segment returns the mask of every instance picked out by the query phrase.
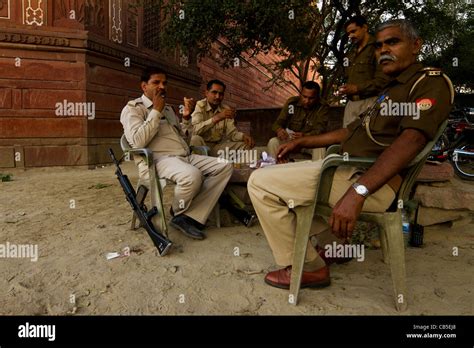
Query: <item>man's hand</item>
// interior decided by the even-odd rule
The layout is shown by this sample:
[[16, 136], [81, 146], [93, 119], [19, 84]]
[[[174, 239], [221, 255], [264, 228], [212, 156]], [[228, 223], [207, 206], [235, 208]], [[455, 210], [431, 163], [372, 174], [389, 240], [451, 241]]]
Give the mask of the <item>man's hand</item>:
[[289, 136], [285, 129], [281, 128], [279, 128], [276, 132], [278, 139], [282, 141], [285, 141], [289, 139]]
[[235, 109], [223, 109], [225, 110], [217, 114], [213, 117], [214, 123], [217, 123], [225, 119], [233, 119], [235, 116]]
[[184, 97], [184, 104], [183, 117], [188, 118], [194, 110], [196, 103], [194, 99], [195, 98], [190, 98]]
[[153, 109], [158, 110], [156, 111], [162, 112], [164, 108], [165, 104], [164, 93], [157, 88], [157, 89], [154, 90], [153, 98], [152, 103], [153, 101]]
[[353, 233], [357, 219], [359, 216], [366, 198], [356, 193], [354, 189], [350, 187], [334, 207], [328, 222], [331, 227], [332, 231], [338, 238], [345, 239], [349, 239]]
[[346, 84], [339, 87], [338, 91], [342, 94], [350, 95], [357, 94], [358, 92], [358, 90], [357, 85], [353, 84]]
[[277, 163], [286, 163], [288, 162], [288, 158], [287, 158], [289, 153], [297, 151], [299, 149], [299, 145], [298, 140], [294, 140], [287, 143], [280, 145], [278, 149], [277, 150], [277, 157], [276, 159]]
[[292, 135], [294, 139], [296, 139], [300, 138], [304, 136], [304, 133], [302, 132], [294, 132]]
[[243, 136], [243, 140], [245, 144], [248, 149], [252, 149], [255, 145], [255, 142], [253, 138], [245, 134]]

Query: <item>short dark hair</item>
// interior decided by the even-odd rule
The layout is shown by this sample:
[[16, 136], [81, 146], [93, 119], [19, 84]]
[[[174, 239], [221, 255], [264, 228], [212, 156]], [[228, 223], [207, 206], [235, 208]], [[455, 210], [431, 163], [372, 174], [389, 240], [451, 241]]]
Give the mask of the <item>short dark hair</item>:
[[208, 91], [210, 90], [213, 84], [215, 84], [219, 85], [223, 87], [224, 91], [226, 90], [226, 85], [221, 81], [217, 79], [213, 79], [208, 82], [206, 87]]
[[405, 19], [393, 19], [379, 24], [376, 29], [376, 33], [377, 33], [389, 27], [399, 27], [402, 33], [407, 36], [410, 40], [414, 41], [420, 37], [418, 32], [416, 28], [413, 23], [409, 20]]
[[316, 90], [319, 96], [320, 88], [319, 84], [313, 81], [307, 81], [302, 85], [302, 89], [303, 88], [311, 90]]
[[155, 74], [164, 74], [165, 76], [167, 75], [165, 71], [161, 68], [152, 66], [148, 67], [146, 67], [143, 71], [141, 75], [141, 82], [148, 82], [152, 75]]
[[346, 30], [349, 25], [353, 23], [360, 27], [363, 27], [363, 25], [367, 25], [367, 21], [366, 18], [360, 15], [356, 15], [352, 17], [344, 24], [344, 29]]

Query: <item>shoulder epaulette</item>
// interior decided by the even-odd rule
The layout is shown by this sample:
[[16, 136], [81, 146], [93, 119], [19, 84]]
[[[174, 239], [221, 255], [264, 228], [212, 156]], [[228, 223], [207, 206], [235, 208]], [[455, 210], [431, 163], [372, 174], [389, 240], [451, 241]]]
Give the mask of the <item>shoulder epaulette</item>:
[[131, 101], [130, 101], [126, 104], [129, 106], [133, 106], [133, 107], [137, 105], [138, 104], [142, 103], [144, 102], [140, 99], [142, 98], [139, 98], [135, 99]]
[[411, 95], [415, 88], [424, 78], [428, 77], [439, 76], [443, 77], [448, 85], [450, 92], [450, 100], [452, 105], [454, 101], [454, 96], [455, 94], [453, 85], [451, 81], [447, 75], [443, 73], [441, 69], [432, 67], [425, 67], [421, 69], [417, 72], [422, 72], [422, 74], [415, 82], [412, 86], [409, 93], [409, 97]]
[[198, 101], [197, 100], [196, 105], [200, 107], [204, 107], [206, 104], [207, 100], [206, 99], [202, 99]]

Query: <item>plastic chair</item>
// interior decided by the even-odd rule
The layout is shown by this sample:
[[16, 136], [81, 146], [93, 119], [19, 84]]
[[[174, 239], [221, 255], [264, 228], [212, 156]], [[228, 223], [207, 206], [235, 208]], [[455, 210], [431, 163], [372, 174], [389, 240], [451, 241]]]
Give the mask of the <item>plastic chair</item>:
[[[120, 140], [120, 144], [125, 156], [141, 156], [147, 165], [149, 170], [149, 182], [141, 182], [140, 178], [136, 188], [143, 184], [149, 189], [151, 197], [152, 206], [157, 207], [158, 211], [157, 217], [158, 215], [160, 218], [160, 231], [168, 237], [168, 228], [165, 217], [163, 199], [163, 192], [162, 190], [166, 184], [166, 179], [159, 179], [153, 159], [153, 155], [151, 150], [147, 148], [132, 148], [123, 134]], [[131, 229], [135, 230], [140, 226], [136, 226], [136, 217], [134, 212], [132, 216]]]
[[[141, 182], [140, 178], [136, 188], [143, 184], [150, 190], [152, 206], [157, 207], [158, 211], [157, 216], [161, 216], [160, 221], [161, 231], [168, 237], [168, 228], [165, 217], [163, 198], [163, 190], [167, 183], [167, 180], [163, 178], [159, 178], [156, 168], [154, 164], [152, 151], [147, 148], [132, 148], [123, 134], [119, 142], [125, 155], [135, 155], [142, 156], [148, 167], [150, 182]], [[197, 153], [203, 155], [208, 155], [209, 151], [209, 148], [205, 146], [196, 146], [191, 147], [192, 153]], [[220, 220], [220, 208], [217, 202], [214, 210], [216, 225], [219, 229], [221, 227]], [[136, 226], [136, 217], [134, 213], [132, 217], [131, 229], [135, 230], [140, 226]]]
[[[305, 207], [298, 207], [294, 209], [297, 217], [297, 224], [291, 277], [289, 301], [293, 305], [297, 304], [306, 252], [313, 216], [318, 215], [328, 217], [332, 214], [332, 209], [328, 204], [334, 173], [338, 166], [342, 165], [367, 168], [375, 162], [377, 158], [350, 157], [348, 160], [337, 154], [341, 145], [333, 145], [328, 149], [328, 153], [322, 165], [316, 200], [312, 205]], [[384, 213], [360, 213], [359, 220], [369, 222], [376, 222], [381, 228], [381, 244], [384, 262], [390, 265], [397, 311], [404, 311], [407, 307], [407, 302], [405, 260], [405, 249], [402, 229], [401, 212], [395, 205], [395, 210], [389, 209]], [[407, 201], [417, 177], [434, 145], [443, 132], [447, 124], [447, 120], [443, 122], [433, 140], [427, 143], [423, 150], [415, 157], [404, 171], [404, 177], [396, 198], [397, 202], [401, 200]]]

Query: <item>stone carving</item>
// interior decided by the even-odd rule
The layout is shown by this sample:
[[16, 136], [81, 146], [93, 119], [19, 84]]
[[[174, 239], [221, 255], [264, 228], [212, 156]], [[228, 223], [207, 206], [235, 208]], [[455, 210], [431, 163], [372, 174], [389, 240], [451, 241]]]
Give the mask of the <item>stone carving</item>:
[[0, 19], [10, 19], [10, 0], [0, 0]]
[[6, 42], [28, 44], [44, 45], [57, 46], [70, 46], [70, 40], [63, 38], [51, 37], [47, 36], [31, 35], [12, 33], [0, 33], [0, 42]]
[[105, 26], [106, 20], [104, 12], [104, 0], [85, 0], [80, 7], [80, 14], [79, 21], [84, 24], [90, 30], [96, 32], [105, 36]]
[[127, 32], [126, 37], [127, 35], [127, 43], [133, 46], [137, 47], [138, 45], [138, 10], [135, 4], [128, 4], [126, 24]]
[[110, 0], [109, 4], [110, 22], [110, 38], [113, 42], [122, 43], [123, 39], [122, 20], [122, 0]]
[[31, 25], [35, 24], [41, 27], [45, 22], [46, 17], [45, 14], [47, 6], [47, 0], [23, 0], [23, 23], [27, 25]]

